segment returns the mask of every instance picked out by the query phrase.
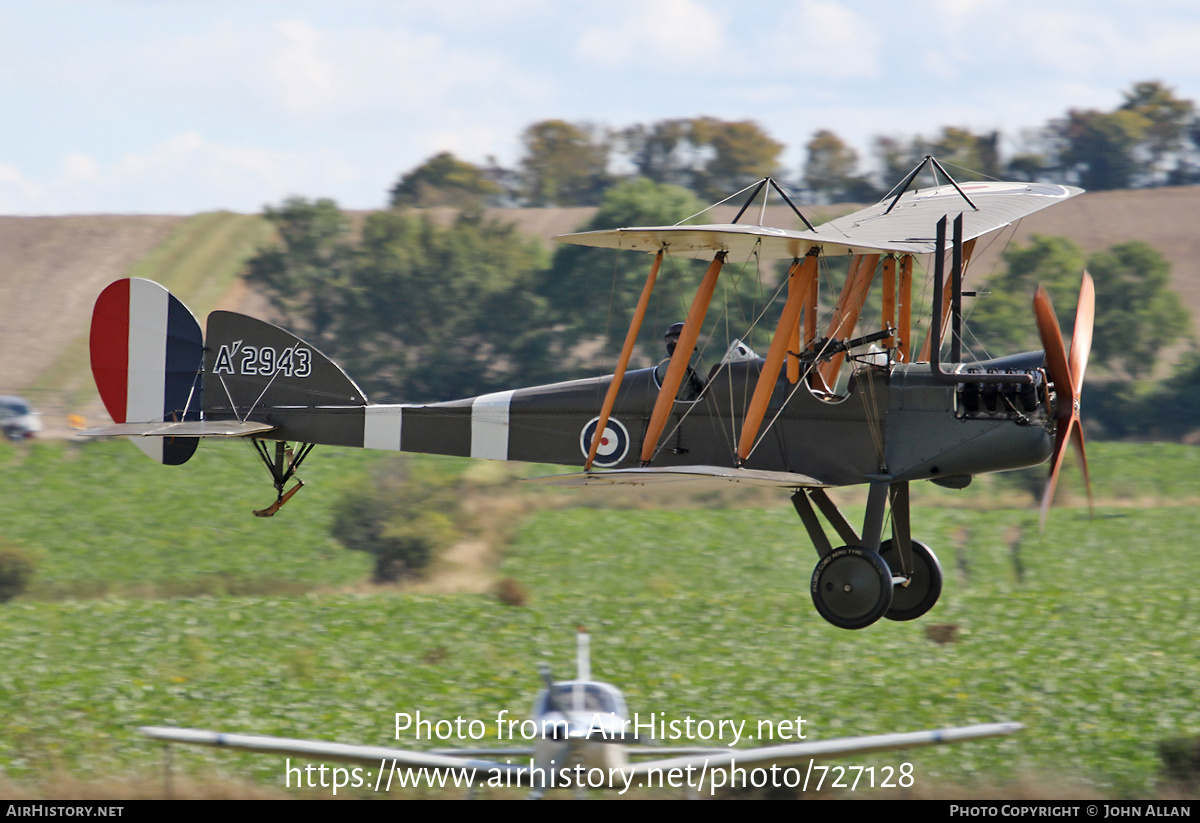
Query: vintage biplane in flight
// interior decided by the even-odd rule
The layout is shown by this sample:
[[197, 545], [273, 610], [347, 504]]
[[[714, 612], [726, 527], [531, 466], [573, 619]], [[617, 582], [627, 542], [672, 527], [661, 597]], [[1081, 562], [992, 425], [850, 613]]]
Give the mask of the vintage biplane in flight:
[[[571, 485], [717, 480], [786, 488], [819, 556], [809, 589], [818, 612], [837, 627], [862, 628], [883, 617], [908, 621], [929, 611], [943, 587], [938, 558], [910, 533], [909, 484], [920, 479], [962, 488], [976, 475], [1052, 462], [1041, 514], [1050, 504], [1068, 440], [1075, 443], [1087, 477], [1078, 404], [1092, 336], [1095, 292], [1084, 272], [1069, 354], [1044, 289], [1032, 303], [1044, 350], [964, 362], [962, 347], [962, 279], [977, 238], [1082, 192], [1068, 185], [1002, 182], [956, 184], [934, 158], [926, 158], [890, 196], [872, 206], [814, 228], [772, 179], [760, 181], [732, 223], [629, 228], [565, 235], [562, 242], [645, 252], [654, 257], [613, 375], [427, 404], [371, 404], [356, 383], [316, 348], [277, 326], [226, 310], [210, 313], [205, 334], [186, 306], [156, 283], [134, 279], [115, 281], [97, 299], [91, 329], [91, 364], [101, 396], [115, 424], [85, 434], [131, 435], [143, 450], [168, 465], [186, 462], [201, 437], [249, 437], [271, 473], [278, 498], [259, 515], [273, 515], [301, 486], [285, 490], [314, 443], [582, 466], [582, 472], [550, 480]], [[779, 294], [785, 304], [764, 359], [737, 339], [706, 375], [696, 373], [692, 355], [722, 268], [729, 258], [791, 261]], [[667, 256], [711, 258], [668, 362], [657, 368], [627, 368], [662, 261]], [[807, 227], [790, 230], [738, 223], [752, 202], [775, 189]], [[932, 256], [932, 314], [923, 351], [913, 337], [914, 257]], [[824, 329], [818, 329], [818, 286], [822, 260], [848, 255], [850, 268]], [[862, 530], [853, 529], [824, 490], [852, 484], [869, 486]], [[868, 293], [877, 281], [882, 291], [882, 320], [875, 331], [857, 328]], [[929, 189], [909, 189], [925, 166], [942, 174]], [[834, 546], [816, 513], [819, 509], [844, 545]], [[883, 539], [890, 510], [891, 538]]]
[[[577, 633], [577, 675], [575, 680], [554, 682], [546, 665], [541, 670], [546, 686], [536, 694], [531, 717], [521, 722], [500, 711], [493, 734], [482, 730], [472, 736], [520, 742], [521, 746], [416, 750], [167, 727], [143, 727], [140, 731], [148, 737], [166, 742], [246, 750], [322, 762], [333, 761], [362, 764], [357, 770], [342, 769], [339, 787], [386, 787], [417, 784], [413, 774], [454, 773], [460, 780], [433, 784], [472, 787], [530, 788], [535, 799], [550, 789], [579, 789], [684, 788], [694, 795], [714, 793], [721, 788], [748, 788], [752, 770], [776, 766], [777, 784], [815, 789], [829, 767], [812, 768], [812, 762], [857, 754], [915, 748], [1010, 735], [1024, 728], [1020, 723], [1002, 722], [922, 731], [817, 740], [809, 739], [802, 717], [769, 721], [769, 727], [732, 719], [708, 720], [709, 729], [699, 719], [659, 712], [630, 714], [622, 694], [613, 684], [592, 680], [588, 633]], [[451, 736], [452, 725], [445, 720], [445, 735], [438, 732], [437, 722], [407, 714], [396, 717], [396, 734], [428, 739]], [[906, 786], [899, 764], [877, 767], [872, 773], [873, 786]], [[734, 748], [739, 740], [786, 739], [794, 741], [752, 748]], [[328, 769], [324, 777], [313, 778], [307, 787], [332, 787], [335, 777]], [[698, 740], [704, 745], [661, 745], [666, 740]], [[289, 764], [301, 781], [302, 770]]]

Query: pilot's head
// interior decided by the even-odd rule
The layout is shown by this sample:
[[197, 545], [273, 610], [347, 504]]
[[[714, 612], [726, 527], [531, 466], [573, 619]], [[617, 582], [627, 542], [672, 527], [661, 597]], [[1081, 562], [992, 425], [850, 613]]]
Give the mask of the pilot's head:
[[668, 329], [665, 335], [665, 343], [668, 357], [673, 355], [680, 336], [684, 327], [684, 322], [677, 322]]

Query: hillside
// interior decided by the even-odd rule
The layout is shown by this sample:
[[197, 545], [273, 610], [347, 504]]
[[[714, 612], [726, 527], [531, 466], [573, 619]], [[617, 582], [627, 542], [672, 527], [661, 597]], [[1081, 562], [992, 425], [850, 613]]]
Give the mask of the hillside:
[[87, 367], [87, 333], [94, 297], [110, 282], [126, 275], [160, 280], [187, 301], [200, 316], [216, 307], [254, 306], [239, 278], [245, 259], [269, 238], [270, 226], [263, 218], [222, 212], [192, 216], [81, 216], [26, 218], [0, 217], [0, 352], [0, 394], [20, 394], [30, 398], [42, 413], [47, 433], [62, 432], [68, 412], [79, 412], [90, 418], [103, 413]]
[[[107, 283], [122, 276], [150, 277], [171, 286], [200, 317], [216, 306], [255, 313], [264, 302], [248, 291], [238, 278], [245, 260], [270, 237], [270, 226], [260, 217], [223, 212], [193, 216], [132, 216], [0, 217], [0, 394], [14, 393], [28, 395], [45, 414], [48, 427], [58, 428], [68, 411], [81, 410], [94, 415], [99, 409], [87, 370], [86, 335], [93, 298]], [[1173, 263], [1173, 284], [1194, 316], [1200, 314], [1200, 236], [1191, 229], [1190, 215], [1200, 213], [1200, 186], [1087, 194], [1027, 218], [1012, 232], [1003, 232], [978, 254], [972, 269], [977, 278], [993, 273], [1004, 248], [1011, 242], [1025, 243], [1036, 233], [1067, 236], [1089, 252], [1128, 240], [1145, 240]], [[551, 237], [577, 229], [593, 216], [593, 208], [490, 210], [488, 216], [515, 223], [522, 231], [551, 245]], [[765, 222], [789, 228], [800, 224], [785, 206], [770, 207]], [[816, 223], [845, 209], [805, 210]], [[731, 220], [733, 207], [716, 210], [713, 220]], [[452, 211], [439, 210], [439, 219], [452, 220]]]

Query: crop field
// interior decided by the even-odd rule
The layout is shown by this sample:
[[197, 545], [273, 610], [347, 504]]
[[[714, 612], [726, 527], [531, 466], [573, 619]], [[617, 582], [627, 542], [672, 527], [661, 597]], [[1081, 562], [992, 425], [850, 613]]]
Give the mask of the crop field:
[[[318, 449], [302, 473], [309, 485], [273, 519], [257, 519], [249, 513], [271, 501], [264, 470], [245, 444], [205, 444], [186, 468], [157, 467], [124, 442], [0, 446], [0, 538], [35, 555], [38, 572], [30, 591], [0, 608], [0, 794], [52, 797], [64, 775], [91, 786], [139, 780], [149, 794], [162, 790], [163, 748], [138, 736], [140, 725], [168, 725], [406, 747], [436, 747], [395, 733], [394, 713], [483, 720], [492, 743], [500, 710], [522, 719], [538, 687], [537, 663], [548, 662], [558, 678], [573, 676], [575, 626], [592, 631], [593, 676], [621, 687], [634, 713], [758, 722], [803, 718], [809, 739], [1009, 720], [1027, 725], [1016, 737], [859, 758], [861, 766], [914, 763], [916, 796], [1003, 795], [1017, 785], [1039, 796], [1146, 798], [1181, 790], [1161, 786], [1160, 741], [1200, 737], [1199, 558], [1191, 546], [1200, 530], [1200, 458], [1192, 446], [1100, 443], [1090, 448], [1098, 502], [1093, 520], [1073, 487], [1039, 534], [1036, 507], [1021, 477], [983, 478], [964, 492], [922, 488], [914, 500], [913, 533], [939, 553], [947, 579], [942, 601], [925, 619], [849, 632], [830, 627], [815, 613], [807, 590], [816, 556], [784, 495], [764, 510], [691, 497], [678, 506], [605, 508], [604, 493], [562, 493], [514, 523], [495, 576], [517, 580], [529, 594], [523, 606], [509, 606], [490, 594], [417, 594], [403, 588], [368, 586], [370, 558], [341, 548], [330, 534], [331, 507], [339, 492], [383, 454]], [[284, 758], [175, 748], [171, 770], [195, 783], [223, 780], [284, 790]], [[489, 494], [531, 494], [502, 484]], [[840, 496], [853, 520], [854, 496]]]

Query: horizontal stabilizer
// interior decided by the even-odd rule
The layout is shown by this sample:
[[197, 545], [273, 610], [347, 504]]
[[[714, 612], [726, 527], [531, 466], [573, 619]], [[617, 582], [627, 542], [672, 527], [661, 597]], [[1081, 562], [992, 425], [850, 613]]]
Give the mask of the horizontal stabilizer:
[[165, 423], [122, 423], [85, 430], [77, 434], [83, 437], [118, 436], [171, 437], [239, 437], [273, 431], [278, 427], [269, 424], [253, 422], [232, 421], [189, 421]]
[[577, 487], [624, 484], [629, 485], [642, 485], [664, 483], [715, 481], [779, 488], [825, 488], [831, 485], [797, 473], [711, 466], [680, 466], [676, 467], [653, 467], [618, 469], [534, 478], [527, 482], [564, 487]]

